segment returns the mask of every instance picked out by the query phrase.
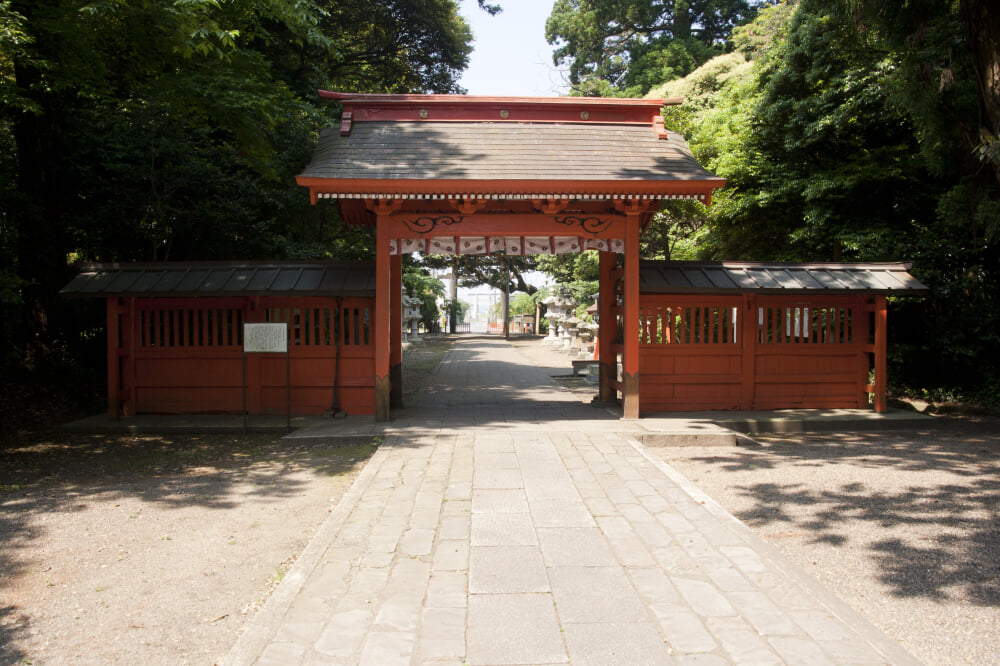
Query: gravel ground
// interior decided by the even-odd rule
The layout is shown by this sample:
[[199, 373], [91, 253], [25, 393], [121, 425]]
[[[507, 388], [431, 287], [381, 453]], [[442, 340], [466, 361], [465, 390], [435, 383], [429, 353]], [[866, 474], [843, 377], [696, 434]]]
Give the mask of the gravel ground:
[[[276, 435], [74, 435], [48, 429], [46, 425], [82, 415], [49, 407], [55, 387], [36, 404], [29, 397], [12, 406], [0, 403], [0, 664], [212, 664], [227, 653], [251, 617], [257, 611], [364, 466], [376, 445], [343, 447], [313, 440], [288, 443]], [[454, 339], [450, 336], [432, 336], [424, 345], [411, 345], [404, 353], [404, 398], [417, 391]]]
[[0, 664], [212, 664], [226, 652], [373, 453], [375, 446], [334, 447], [318, 442], [289, 445], [270, 435], [83, 436], [54, 433], [32, 436], [4, 445], [0, 484]]
[[[176, 438], [103, 440], [33, 436], [3, 443], [0, 466], [0, 663], [207, 664], [228, 651], [238, 632], [313, 533], [370, 453], [317, 447], [294, 450], [266, 440], [225, 445], [211, 437], [182, 442]], [[920, 432], [759, 438], [755, 447], [651, 449], [797, 563], [928, 664], [1000, 664], [1000, 420], [952, 419]], [[426, 345], [409, 348], [405, 393], [415, 392], [451, 343], [453, 336], [432, 336]], [[562, 362], [526, 338], [514, 343], [541, 366]], [[585, 398], [593, 388], [573, 379], [567, 387]]]
[[759, 446], [723, 448], [658, 448], [653, 451], [805, 570], [928, 664], [1000, 664], [1000, 433], [1000, 420], [951, 418], [923, 430], [903, 433], [841, 434], [758, 437]]

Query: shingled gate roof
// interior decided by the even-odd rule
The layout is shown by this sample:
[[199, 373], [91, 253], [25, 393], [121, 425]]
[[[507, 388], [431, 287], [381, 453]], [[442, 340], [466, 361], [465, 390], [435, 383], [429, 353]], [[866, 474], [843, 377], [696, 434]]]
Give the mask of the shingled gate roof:
[[683, 100], [632, 99], [479, 97], [454, 95], [368, 95], [320, 91], [320, 96], [343, 103], [342, 126], [323, 130], [311, 163], [296, 180], [309, 188], [313, 201], [324, 198], [350, 199], [543, 199], [598, 200], [690, 198], [709, 204], [712, 192], [726, 183], [700, 166], [682, 136], [664, 127], [661, 108]]
[[349, 136], [342, 136], [335, 127], [323, 131], [313, 158], [301, 178], [316, 178], [372, 180], [433, 180], [650, 181], [703, 180], [716, 177], [699, 165], [682, 137], [671, 132], [667, 140], [661, 140], [650, 126], [575, 124], [499, 124], [484, 122], [368, 122], [355, 124]]

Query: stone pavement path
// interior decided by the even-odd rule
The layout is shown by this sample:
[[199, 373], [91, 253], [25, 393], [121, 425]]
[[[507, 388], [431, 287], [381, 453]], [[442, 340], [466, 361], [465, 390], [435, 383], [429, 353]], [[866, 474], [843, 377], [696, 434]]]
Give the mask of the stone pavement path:
[[227, 658], [228, 664], [577, 664], [900, 664], [917, 662], [865, 620], [794, 567], [665, 464], [649, 454], [630, 434], [632, 426], [548, 383], [547, 370], [536, 368], [502, 340], [478, 338], [457, 342], [443, 360], [419, 402], [395, 420], [378, 452]]

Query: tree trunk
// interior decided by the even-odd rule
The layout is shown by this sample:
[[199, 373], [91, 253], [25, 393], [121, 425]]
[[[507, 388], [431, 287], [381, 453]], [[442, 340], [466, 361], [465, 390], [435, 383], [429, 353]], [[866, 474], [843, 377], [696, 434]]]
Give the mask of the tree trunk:
[[960, 13], [967, 39], [977, 81], [981, 117], [980, 126], [980, 147], [985, 150], [984, 154], [993, 170], [995, 178], [1000, 182], [1000, 14], [995, 5], [995, 0], [963, 0], [960, 6]]
[[458, 264], [458, 256], [453, 258], [451, 280], [449, 290], [449, 297], [451, 305], [449, 312], [449, 332], [453, 334], [456, 332], [457, 318], [457, 303], [458, 305], [457, 292]]
[[[43, 93], [43, 99], [35, 99], [43, 109], [37, 112], [22, 112], [15, 117], [12, 133], [16, 144], [18, 166], [16, 202], [11, 211], [11, 224], [16, 230], [16, 273], [27, 282], [23, 290], [25, 312], [19, 341], [26, 357], [31, 357], [62, 331], [58, 291], [69, 279], [70, 271], [67, 265], [67, 237], [62, 209], [70, 179], [57, 171], [65, 161], [65, 151], [60, 144], [59, 105]], [[15, 80], [19, 90], [28, 91], [40, 80], [37, 71], [15, 65]]]

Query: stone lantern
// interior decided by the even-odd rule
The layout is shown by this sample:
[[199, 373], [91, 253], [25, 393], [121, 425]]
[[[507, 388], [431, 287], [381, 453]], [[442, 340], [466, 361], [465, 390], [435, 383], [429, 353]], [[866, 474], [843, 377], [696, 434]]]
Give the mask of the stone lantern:
[[548, 335], [542, 343], [548, 346], [558, 346], [562, 344], [561, 335], [565, 333], [563, 325], [563, 321], [568, 317], [576, 303], [572, 298], [570, 290], [561, 286], [556, 293], [550, 295], [542, 301], [547, 307], [547, 317], [549, 321]]
[[403, 294], [402, 299], [402, 311], [403, 331], [404, 339], [407, 339], [408, 332], [408, 341], [412, 343], [421, 342], [418, 331], [418, 327], [422, 317], [420, 310], [421, 299]]
[[593, 343], [595, 339], [599, 324], [583, 322], [578, 327], [578, 336], [581, 343], [578, 356], [581, 358], [590, 358], [593, 352]]
[[577, 340], [578, 327], [583, 321], [575, 316], [571, 316], [562, 320], [561, 325], [562, 350], [569, 352], [574, 351], [575, 344]]

